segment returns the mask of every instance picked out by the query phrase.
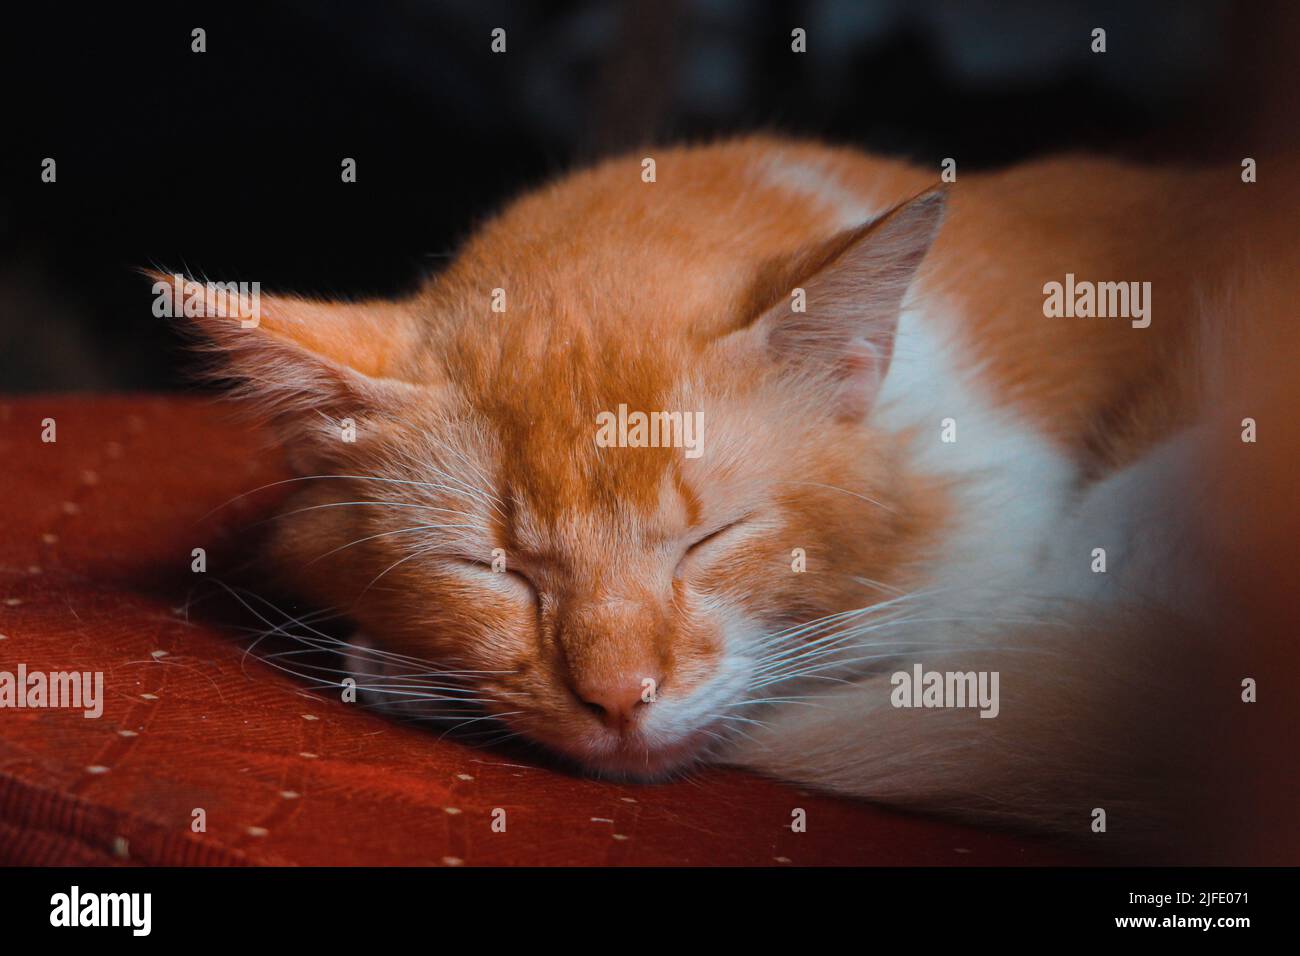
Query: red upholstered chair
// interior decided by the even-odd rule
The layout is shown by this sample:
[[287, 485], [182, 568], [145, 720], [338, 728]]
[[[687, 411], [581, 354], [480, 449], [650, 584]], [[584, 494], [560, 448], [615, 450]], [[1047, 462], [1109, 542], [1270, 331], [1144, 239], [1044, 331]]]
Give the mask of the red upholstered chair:
[[[304, 683], [247, 655], [245, 635], [199, 616], [191, 550], [203, 546], [213, 578], [252, 554], [257, 523], [284, 489], [224, 501], [285, 476], [282, 464], [262, 453], [254, 435], [208, 403], [172, 398], [33, 398], [0, 403], [0, 670], [103, 671], [105, 704], [100, 719], [58, 709], [0, 709], [0, 864], [211, 864], [584, 865], [1023, 864], [1082, 861], [1081, 853], [1025, 837], [965, 827], [806, 792], [734, 771], [710, 769], [684, 781], [654, 787], [585, 780], [509, 752], [468, 746], [311, 692]], [[790, 829], [794, 808], [807, 811], [806, 833]], [[43, 419], [54, 419], [57, 442], [42, 442]], [[491, 829], [495, 808], [506, 810], [506, 832]], [[196, 810], [203, 810], [204, 832], [192, 829]]]

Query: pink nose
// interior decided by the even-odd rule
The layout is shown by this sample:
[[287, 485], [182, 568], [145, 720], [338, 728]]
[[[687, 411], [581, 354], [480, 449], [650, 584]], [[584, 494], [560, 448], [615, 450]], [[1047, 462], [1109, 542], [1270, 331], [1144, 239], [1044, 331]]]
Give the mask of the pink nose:
[[622, 677], [611, 680], [586, 680], [575, 685], [575, 693], [585, 706], [609, 728], [621, 732], [629, 727], [643, 706], [651, 702], [657, 691], [659, 682], [657, 678], [649, 678], [652, 683], [641, 677]]

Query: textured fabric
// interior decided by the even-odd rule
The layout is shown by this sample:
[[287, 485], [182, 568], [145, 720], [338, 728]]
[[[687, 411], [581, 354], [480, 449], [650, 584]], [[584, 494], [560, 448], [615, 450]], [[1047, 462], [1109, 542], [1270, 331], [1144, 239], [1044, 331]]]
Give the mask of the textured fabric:
[[[312, 693], [299, 681], [247, 656], [239, 634], [193, 614], [197, 575], [190, 570], [192, 548], [208, 549], [208, 574], [249, 559], [257, 522], [266, 517], [283, 487], [222, 503], [286, 475], [281, 462], [224, 412], [196, 400], [145, 398], [0, 399], [0, 671], [103, 671], [105, 680], [103, 717], [56, 709], [0, 709], [0, 864], [622, 864], [968, 864], [1077, 862], [1081, 857], [1040, 841], [899, 814], [727, 770], [710, 770], [684, 781], [652, 787], [584, 780], [511, 753], [467, 746]], [[794, 808], [806, 810], [806, 833], [790, 828]], [[506, 832], [492, 832], [493, 813], [505, 810]], [[56, 442], [42, 442], [45, 419], [54, 419]], [[205, 814], [206, 832], [191, 829], [196, 809]]]

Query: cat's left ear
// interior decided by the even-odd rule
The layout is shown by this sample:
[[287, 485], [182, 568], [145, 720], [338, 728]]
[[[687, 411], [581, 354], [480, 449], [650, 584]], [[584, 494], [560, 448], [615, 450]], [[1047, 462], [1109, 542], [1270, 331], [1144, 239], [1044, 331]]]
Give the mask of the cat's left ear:
[[154, 283], [155, 314], [175, 316], [200, 351], [212, 358], [210, 376], [234, 385], [234, 391], [249, 411], [273, 424], [293, 451], [307, 457], [341, 449], [339, 422], [348, 420], [378, 423], [398, 417], [410, 403], [430, 394], [430, 387], [411, 365], [418, 351], [419, 325], [406, 303], [391, 301], [335, 302], [266, 294], [248, 284], [203, 282], [185, 277], [149, 272]]
[[822, 390], [840, 418], [861, 418], [873, 404], [889, 366], [904, 296], [937, 235], [945, 210], [946, 192], [939, 186], [903, 203], [869, 223], [844, 232], [799, 257], [783, 275], [781, 297], [747, 330], [761, 339], [769, 355], [812, 387]]

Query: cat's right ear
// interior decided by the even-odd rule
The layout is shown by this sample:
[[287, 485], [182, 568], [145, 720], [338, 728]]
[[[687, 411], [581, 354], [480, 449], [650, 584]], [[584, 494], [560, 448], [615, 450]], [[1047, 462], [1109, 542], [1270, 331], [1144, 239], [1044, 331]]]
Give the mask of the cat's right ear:
[[743, 332], [764, 355], [817, 393], [843, 419], [860, 419], [873, 404], [891, 361], [895, 336], [906, 293], [937, 236], [946, 205], [946, 191], [940, 186], [906, 201], [871, 222], [844, 232], [784, 264], [772, 283], [777, 301]]
[[199, 351], [212, 358], [209, 377], [233, 383], [236, 395], [256, 414], [296, 434], [309, 435], [348, 417], [357, 420], [397, 414], [404, 405], [428, 393], [428, 386], [415, 380], [412, 364], [416, 350], [418, 324], [402, 302], [378, 301], [339, 303], [262, 293], [255, 284], [208, 282], [148, 271], [153, 281], [155, 315], [176, 317], [179, 326], [193, 338]]

